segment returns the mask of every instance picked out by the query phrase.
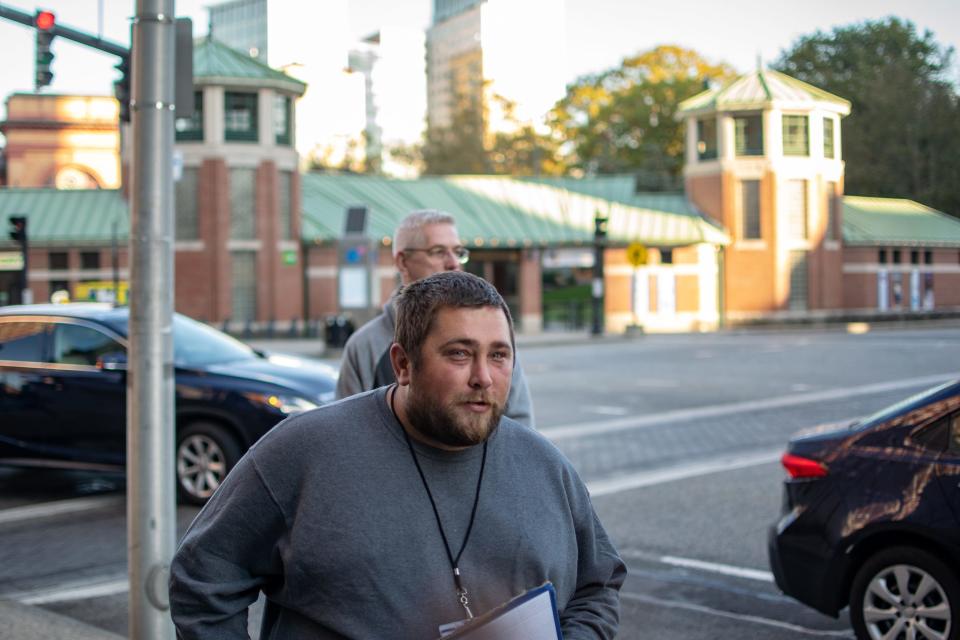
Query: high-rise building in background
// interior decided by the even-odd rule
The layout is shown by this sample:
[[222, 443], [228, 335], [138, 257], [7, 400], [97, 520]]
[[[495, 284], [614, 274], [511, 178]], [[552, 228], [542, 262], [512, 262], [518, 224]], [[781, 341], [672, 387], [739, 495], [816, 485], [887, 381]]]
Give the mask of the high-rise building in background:
[[211, 34], [219, 41], [236, 50], [244, 52], [268, 65], [268, 23], [267, 0], [228, 0], [228, 1], [208, 7]]
[[507, 0], [433, 0], [432, 23], [427, 32], [427, 103], [428, 125], [429, 129], [447, 129], [460, 126], [462, 118], [481, 118], [485, 147], [491, 135], [498, 132], [511, 132], [524, 125], [541, 126], [548, 111], [565, 93], [565, 80], [563, 76], [566, 51], [564, 0], [525, 0], [518, 2]]
[[409, 177], [412, 169], [390, 153], [392, 149], [408, 147], [421, 141], [425, 117], [425, 82], [423, 34], [414, 30], [386, 27], [361, 42], [355, 42], [350, 35], [348, 0], [327, 0], [317, 3], [304, 3], [297, 0], [230, 0], [209, 7], [212, 38], [306, 82], [307, 91], [297, 104], [298, 126], [296, 134], [296, 147], [305, 163], [352, 169], [366, 168]]

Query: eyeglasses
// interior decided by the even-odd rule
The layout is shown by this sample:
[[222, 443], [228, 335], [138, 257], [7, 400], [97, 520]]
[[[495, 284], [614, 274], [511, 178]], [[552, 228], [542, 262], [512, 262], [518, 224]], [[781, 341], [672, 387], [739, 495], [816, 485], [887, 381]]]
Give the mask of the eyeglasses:
[[448, 255], [453, 255], [457, 262], [462, 265], [466, 264], [469, 260], [470, 252], [466, 247], [460, 246], [449, 248], [441, 246], [436, 246], [428, 248], [411, 248], [403, 249], [401, 253], [410, 252], [424, 252], [430, 258], [434, 260], [442, 260]]

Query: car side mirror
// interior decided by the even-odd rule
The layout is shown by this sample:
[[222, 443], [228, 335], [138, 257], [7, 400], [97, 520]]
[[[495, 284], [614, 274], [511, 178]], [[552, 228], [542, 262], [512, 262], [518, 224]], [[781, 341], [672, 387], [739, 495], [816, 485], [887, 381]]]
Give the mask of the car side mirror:
[[127, 358], [125, 352], [119, 351], [121, 352], [114, 352], [106, 353], [98, 357], [95, 365], [100, 369], [109, 371], [126, 370], [127, 366]]

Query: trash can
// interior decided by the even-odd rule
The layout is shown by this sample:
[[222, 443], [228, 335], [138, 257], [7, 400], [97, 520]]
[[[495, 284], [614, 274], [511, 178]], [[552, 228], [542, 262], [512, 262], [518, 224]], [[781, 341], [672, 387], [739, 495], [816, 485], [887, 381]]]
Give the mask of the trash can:
[[354, 326], [351, 320], [342, 314], [335, 316], [330, 316], [326, 318], [325, 338], [326, 345], [331, 348], [343, 348], [347, 340], [354, 331]]

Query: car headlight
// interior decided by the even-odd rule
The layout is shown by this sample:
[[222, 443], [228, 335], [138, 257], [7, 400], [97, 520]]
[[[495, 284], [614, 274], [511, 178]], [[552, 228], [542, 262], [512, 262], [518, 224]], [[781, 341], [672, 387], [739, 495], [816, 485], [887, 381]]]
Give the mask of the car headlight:
[[252, 393], [253, 392], [244, 394], [247, 399], [254, 403], [265, 407], [269, 407], [287, 415], [301, 412], [317, 408], [319, 405], [307, 399], [298, 396], [281, 394], [274, 394]]

